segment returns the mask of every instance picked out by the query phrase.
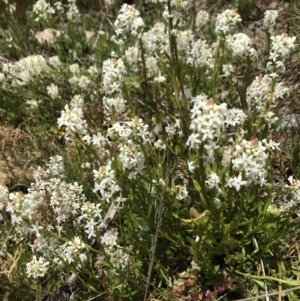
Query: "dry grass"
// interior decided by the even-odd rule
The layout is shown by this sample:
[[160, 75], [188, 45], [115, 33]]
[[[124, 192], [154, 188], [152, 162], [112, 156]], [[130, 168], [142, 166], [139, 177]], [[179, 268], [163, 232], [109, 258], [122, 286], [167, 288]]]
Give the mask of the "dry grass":
[[[9, 186], [10, 187], [21, 185], [30, 182], [33, 178], [33, 171], [35, 167], [48, 159], [49, 148], [54, 150], [56, 147], [53, 141], [45, 139], [43, 142], [33, 134], [27, 133], [17, 128], [17, 129], [5, 126], [0, 126], [0, 184]], [[48, 149], [48, 153], [44, 151]]]

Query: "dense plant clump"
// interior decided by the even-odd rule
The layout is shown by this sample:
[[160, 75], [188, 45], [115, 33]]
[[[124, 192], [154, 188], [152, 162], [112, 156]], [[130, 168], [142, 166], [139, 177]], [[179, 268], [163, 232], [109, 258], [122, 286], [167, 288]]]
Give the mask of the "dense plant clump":
[[[160, 19], [153, 23], [134, 6], [123, 4], [115, 18], [99, 29], [92, 40], [87, 39], [86, 31], [92, 22], [77, 8], [75, 0], [51, 2], [38, 0], [26, 16], [34, 31], [50, 28], [52, 40], [36, 46], [36, 51], [26, 57], [19, 48], [14, 36], [7, 37], [10, 44], [5, 54], [14, 54], [15, 60], [9, 58], [1, 63], [0, 72], [1, 95], [6, 111], [12, 105], [21, 107], [24, 115], [15, 112], [6, 118], [14, 124], [30, 117], [28, 125], [55, 136], [60, 146], [59, 153], [53, 154], [46, 165], [37, 167], [31, 185], [23, 192], [1, 185], [0, 193], [2, 249], [13, 259], [10, 267], [4, 272], [12, 283], [11, 275], [18, 271], [28, 295], [37, 299], [57, 287], [58, 274], [66, 280], [73, 272], [82, 284], [74, 294], [74, 300], [93, 300], [145, 300], [149, 299], [172, 300], [184, 296], [190, 300], [214, 300], [222, 296], [226, 301], [254, 295], [262, 289], [270, 292], [300, 285], [291, 246], [298, 233], [298, 219], [300, 196], [300, 183], [293, 174], [281, 186], [277, 184], [272, 158], [282, 149], [275, 137], [280, 120], [274, 112], [278, 101], [288, 97], [290, 90], [283, 81], [287, 62], [295, 46], [296, 38], [285, 33], [276, 34], [274, 28], [278, 11], [265, 11], [263, 24], [266, 32], [265, 52], [252, 47], [252, 38], [238, 29], [242, 19], [236, 10], [228, 9], [218, 14], [213, 23], [207, 11], [199, 11], [194, 20], [190, 20], [189, 1], [152, 1], [151, 7], [160, 12]], [[116, 212], [107, 230], [100, 235], [105, 216], [113, 204]], [[10, 23], [14, 18], [14, 7], [6, 1], [7, 25], [2, 31], [9, 35]], [[264, 63], [264, 74], [256, 74], [258, 63]]]

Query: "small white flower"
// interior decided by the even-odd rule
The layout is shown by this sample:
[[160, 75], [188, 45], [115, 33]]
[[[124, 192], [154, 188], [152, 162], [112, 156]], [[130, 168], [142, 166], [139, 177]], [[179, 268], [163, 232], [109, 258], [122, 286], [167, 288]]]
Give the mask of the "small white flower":
[[199, 138], [199, 133], [191, 133], [189, 137], [187, 142], [186, 143], [187, 147], [188, 145], [190, 149], [194, 148], [195, 150], [201, 142], [201, 140]]
[[158, 150], [165, 150], [166, 148], [166, 144], [165, 146], [164, 142], [160, 139], [158, 140], [154, 143], [154, 148]]
[[166, 81], [166, 77], [161, 75], [160, 71], [158, 75], [159, 76], [154, 77], [154, 82], [159, 83], [165, 82]]
[[186, 198], [188, 196], [188, 192], [186, 186], [182, 185], [176, 185], [172, 190], [176, 195], [176, 199], [178, 200], [182, 200]]
[[128, 264], [128, 254], [127, 254], [120, 248], [119, 247], [116, 251], [111, 254], [110, 262], [112, 263], [115, 268], [120, 269], [124, 269]]
[[220, 180], [217, 174], [213, 172], [212, 171], [208, 178], [205, 182], [209, 189], [211, 189], [215, 188], [219, 189]]
[[227, 77], [231, 76], [234, 70], [234, 69], [233, 65], [229, 64], [225, 64], [222, 66], [222, 70], [223, 72], [225, 77]]
[[233, 187], [238, 191], [242, 188], [241, 187], [247, 184], [247, 181], [242, 180], [242, 177], [240, 173], [238, 177], [231, 177], [228, 182], [226, 186]]
[[188, 168], [189, 172], [193, 173], [196, 167], [195, 168], [195, 163], [192, 161], [188, 161], [187, 164], [188, 164]]

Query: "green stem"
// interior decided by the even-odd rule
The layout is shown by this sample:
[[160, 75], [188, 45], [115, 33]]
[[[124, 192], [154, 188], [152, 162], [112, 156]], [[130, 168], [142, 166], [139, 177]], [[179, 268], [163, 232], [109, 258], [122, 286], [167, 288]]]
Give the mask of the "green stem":
[[141, 51], [141, 57], [143, 66], [142, 71], [143, 79], [142, 88], [143, 86], [143, 91], [145, 94], [145, 99], [147, 99], [147, 97], [150, 101], [152, 98], [150, 92], [150, 90], [147, 77], [146, 63], [145, 58], [145, 53], [142, 41], [142, 39], [139, 39], [139, 44]]
[[246, 273], [243, 273], [237, 270], [235, 270], [236, 273], [240, 275], [244, 276], [248, 278], [260, 280], [266, 280], [275, 281], [280, 283], [284, 283], [292, 286], [296, 286], [300, 285], [300, 281], [289, 280], [285, 280], [277, 278], [270, 276], [257, 276]]
[[205, 200], [207, 206], [211, 205], [208, 202], [206, 191], [206, 184], [205, 186], [206, 177], [204, 161], [202, 155], [203, 157], [203, 153], [204, 149], [203, 144], [202, 144], [198, 152], [198, 161], [200, 173], [200, 179], [199, 183], [201, 187], [201, 192]]
[[216, 88], [219, 76], [218, 65], [219, 61], [220, 50], [221, 48], [224, 44], [224, 39], [222, 38], [220, 38], [220, 40], [216, 49], [215, 59], [214, 62], [214, 66], [212, 80], [212, 88], [211, 95], [215, 102], [216, 102]]
[[[183, 131], [188, 136], [189, 122], [189, 116], [187, 106], [187, 102], [184, 96], [182, 76], [180, 68], [176, 38], [172, 34], [174, 28], [176, 29], [179, 23], [173, 24], [173, 18], [169, 18], [168, 35], [170, 51], [170, 57], [168, 54], [167, 57], [169, 58], [171, 69], [171, 75], [173, 86], [175, 97], [175, 107], [178, 109]], [[171, 5], [169, 0], [168, 3], [168, 10], [171, 14]], [[180, 90], [182, 93], [182, 100], [180, 100]]]

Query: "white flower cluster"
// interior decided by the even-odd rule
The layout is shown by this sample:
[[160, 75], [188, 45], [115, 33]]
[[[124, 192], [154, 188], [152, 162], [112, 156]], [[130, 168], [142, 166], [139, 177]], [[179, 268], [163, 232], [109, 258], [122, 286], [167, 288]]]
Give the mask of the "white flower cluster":
[[233, 56], [238, 57], [242, 57], [247, 55], [251, 53], [250, 50], [251, 40], [246, 34], [242, 33], [238, 33], [236, 34], [232, 35], [234, 36], [229, 35], [226, 37], [226, 41], [228, 48], [232, 50]]
[[286, 34], [280, 34], [282, 35], [272, 36], [271, 39], [271, 47], [270, 51], [269, 60], [270, 60], [274, 62], [279, 61], [283, 61], [288, 57], [292, 50], [295, 46], [295, 43], [296, 37], [290, 37]]
[[145, 143], [149, 141], [149, 136], [148, 125], [144, 123], [142, 119], [141, 119], [136, 116], [129, 121], [126, 122], [126, 124], [131, 131], [132, 135], [135, 138], [133, 139], [138, 139], [138, 137], [142, 138], [143, 143]]
[[224, 123], [227, 110], [227, 106], [225, 103], [218, 105], [214, 103], [213, 99], [208, 99], [207, 95], [200, 95], [193, 98], [190, 102], [194, 103], [193, 107], [190, 112], [191, 116], [191, 122], [190, 127], [192, 134], [190, 135], [186, 144], [191, 148], [198, 148], [200, 144], [205, 143], [210, 145], [210, 141], [214, 141], [215, 138], [218, 139], [224, 126]]
[[47, 165], [48, 167], [46, 171], [45, 170], [45, 175], [52, 177], [61, 176], [64, 172], [64, 167], [63, 160], [62, 156], [56, 155], [52, 157], [51, 156], [50, 161]]
[[197, 13], [195, 23], [196, 28], [197, 27], [202, 27], [206, 25], [209, 19], [209, 13], [207, 11], [201, 10]]
[[169, 53], [169, 41], [167, 33], [165, 24], [161, 22], [156, 22], [153, 26], [149, 31], [143, 33], [142, 39], [143, 41], [143, 45], [145, 49], [147, 55], [151, 56], [155, 53], [161, 54], [165, 52]]
[[85, 229], [86, 234], [88, 234], [88, 238], [95, 237], [96, 237], [96, 227], [100, 225], [102, 218], [101, 214], [102, 210], [100, 207], [100, 203], [97, 204], [89, 202], [85, 202], [81, 208], [81, 214], [78, 218], [78, 219], [83, 221], [85, 225], [84, 227]]
[[84, 118], [83, 109], [84, 109], [82, 96], [78, 95], [77, 95], [72, 98], [69, 108], [69, 105], [65, 105], [64, 109], [61, 113], [61, 117], [59, 117], [57, 122], [59, 127], [63, 127], [62, 126], [66, 127], [66, 139], [69, 139], [70, 134], [73, 133], [77, 133], [83, 136], [87, 133], [87, 123], [85, 119]]
[[[167, 60], [164, 55], [163, 57], [160, 53], [169, 52], [168, 42], [168, 38], [165, 25], [162, 23], [156, 23], [149, 31], [143, 32], [142, 36], [143, 45], [143, 49], [145, 53], [146, 73], [151, 83], [160, 83], [165, 81], [167, 79], [161, 73], [159, 66], [160, 62]], [[141, 70], [142, 67], [141, 50], [136, 46], [130, 47], [125, 51], [125, 60], [129, 66], [130, 69], [136, 72]]]
[[118, 38], [124, 38], [127, 33], [129, 33], [134, 36], [138, 36], [143, 30], [144, 26], [145, 26], [143, 21], [138, 10], [137, 10], [132, 6], [127, 4], [123, 4], [116, 20], [114, 23], [115, 31], [117, 35]]
[[228, 77], [232, 75], [234, 71], [234, 66], [231, 64], [223, 64], [222, 66], [222, 70], [224, 74], [223, 75], [224, 77]]
[[130, 46], [125, 52], [125, 60], [128, 65], [129, 68], [135, 72], [136, 72], [139, 70], [138, 65], [139, 64], [141, 60], [140, 55], [140, 49], [136, 46]]
[[235, 108], [231, 108], [233, 109], [228, 110], [226, 115], [225, 124], [233, 126], [242, 125], [245, 121], [247, 119], [247, 115], [243, 112], [243, 110]]
[[26, 271], [28, 276], [36, 279], [39, 277], [43, 277], [46, 273], [48, 271], [48, 267], [50, 263], [47, 261], [42, 257], [41, 256], [38, 260], [34, 254], [32, 261], [26, 264]]
[[124, 63], [122, 59], [114, 60], [116, 59], [109, 59], [103, 62], [103, 90], [108, 96], [108, 94], [112, 94], [116, 92], [120, 94], [122, 93], [122, 85], [124, 81], [124, 76], [126, 73], [126, 69]]
[[185, 59], [187, 63], [188, 64], [192, 66], [199, 67], [207, 67], [208, 69], [207, 73], [211, 71], [209, 69], [214, 69], [215, 60], [213, 56], [214, 54], [214, 49], [216, 45], [217, 44], [210, 45], [209, 46], [205, 40], [197, 39], [199, 40], [193, 40], [191, 44], [187, 45], [186, 50], [186, 54]]
[[296, 179], [293, 178], [293, 176], [290, 176], [288, 179], [288, 180], [290, 184], [290, 186], [289, 186], [292, 192], [293, 199], [298, 203], [300, 202], [300, 181]]
[[105, 111], [108, 114], [112, 113], [116, 115], [114, 116], [119, 116], [123, 114], [125, 112], [126, 108], [126, 101], [123, 97], [119, 95], [112, 98], [110, 97], [104, 97], [103, 99], [103, 103]]
[[[206, 40], [199, 39], [195, 39], [194, 34], [189, 30], [184, 31], [178, 31], [177, 37], [178, 41], [178, 50], [184, 54], [183, 57], [187, 64], [197, 67], [207, 67], [212, 70], [214, 66], [214, 56], [213, 58], [214, 53], [213, 48], [214, 50], [214, 45], [208, 45]], [[207, 72], [209, 73], [209, 69]]]
[[106, 252], [110, 255], [110, 261], [115, 268], [120, 269], [124, 269], [128, 264], [128, 258], [129, 258], [128, 254], [124, 252], [122, 248], [117, 244], [118, 235], [118, 231], [115, 229], [110, 229], [101, 237], [101, 241], [102, 243], [106, 248], [105, 247]]
[[133, 177], [138, 173], [141, 173], [144, 168], [144, 160], [145, 162], [144, 156], [138, 145], [136, 145], [129, 141], [130, 142], [126, 145], [121, 145], [119, 148], [119, 154], [118, 156], [122, 163], [124, 169], [132, 170], [135, 172], [130, 176]]
[[98, 68], [95, 66], [93, 65], [89, 67], [87, 71], [90, 75], [90, 76], [94, 78], [98, 76], [99, 72]]
[[44, 0], [38, 0], [33, 6], [33, 13], [37, 16], [35, 20], [36, 22], [40, 20], [40, 19], [44, 20], [48, 20], [50, 16], [55, 14], [55, 9], [52, 7], [51, 7], [49, 3]]
[[99, 132], [95, 134], [94, 133], [91, 139], [91, 143], [93, 147], [94, 147], [98, 154], [99, 154], [100, 158], [105, 158], [108, 153], [106, 147], [106, 145], [110, 145], [108, 142], [107, 138], [100, 132]]
[[205, 182], [209, 190], [216, 189], [219, 194], [221, 191], [220, 187], [219, 186], [220, 182], [221, 183], [219, 176], [214, 172], [211, 172], [208, 177], [206, 181]]
[[66, 17], [68, 21], [70, 21], [75, 22], [79, 20], [81, 16], [76, 4], [76, 0], [68, 0], [68, 4], [64, 6], [61, 1], [56, 1], [53, 6], [45, 0], [38, 0], [33, 6], [32, 13], [36, 16], [35, 21], [37, 22], [41, 20], [42, 21], [47, 21], [52, 18], [50, 17], [52, 16], [56, 16], [61, 14], [64, 13], [64, 12], [66, 8]]
[[139, 141], [141, 138], [143, 143], [147, 143], [149, 140], [149, 136], [148, 125], [145, 124], [142, 119], [141, 119], [136, 116], [136, 117], [122, 124], [119, 122], [115, 123], [113, 126], [108, 129], [108, 136], [119, 144], [120, 143], [122, 144], [131, 142], [132, 141]]
[[8, 10], [10, 14], [13, 14], [16, 10], [16, 3], [11, 4], [7, 1], [9, 0], [2, 0], [3, 2], [4, 3], [5, 3]]
[[289, 176], [288, 181], [289, 181], [289, 185], [285, 185], [286, 190], [290, 192], [291, 196], [291, 199], [288, 200], [284, 199], [284, 201], [281, 201], [279, 210], [284, 212], [289, 210], [293, 208], [293, 212], [297, 212], [298, 216], [300, 215], [299, 212], [298, 207], [296, 210], [296, 206], [299, 205], [300, 201], [300, 181], [296, 179], [292, 176]]
[[282, 83], [274, 83], [274, 81], [269, 74], [263, 75], [265, 76], [260, 75], [255, 78], [251, 84], [247, 89], [246, 95], [246, 99], [248, 106], [248, 110], [252, 111], [256, 110], [258, 112], [262, 110], [269, 103], [274, 102], [278, 98], [283, 96], [288, 90], [287, 88], [282, 85]]
[[186, 198], [188, 195], [188, 191], [186, 186], [184, 185], [174, 185], [176, 186], [172, 187], [171, 192], [173, 194], [175, 194], [175, 198], [178, 200], [182, 200]]
[[[48, 269], [49, 262], [54, 262], [58, 264], [68, 264], [72, 262], [80, 260], [82, 263], [86, 258], [85, 252], [86, 250], [85, 245], [80, 237], [75, 237], [73, 240], [62, 245], [57, 239], [49, 238], [47, 232], [56, 232], [59, 236], [66, 231], [69, 226], [71, 219], [74, 226], [83, 228], [88, 238], [95, 237], [97, 228], [102, 221], [100, 203], [96, 204], [90, 202], [86, 202], [86, 198], [83, 192], [83, 187], [76, 183], [67, 183], [58, 176], [62, 176], [64, 171], [62, 157], [55, 156], [51, 158], [47, 169], [38, 168], [34, 174], [35, 181], [28, 190], [27, 195], [19, 192], [8, 193], [8, 189], [0, 185], [0, 209], [10, 213], [11, 221], [16, 232], [12, 239], [18, 241], [30, 237], [36, 238], [32, 247], [33, 253], [39, 252], [43, 256], [38, 259], [34, 256], [32, 261], [27, 264], [27, 273], [29, 277], [35, 278], [44, 276]], [[119, 197], [119, 204], [125, 200]]]
[[236, 10], [232, 10], [228, 9], [223, 12], [217, 15], [216, 22], [216, 30], [215, 28], [216, 33], [221, 34], [228, 34], [234, 28], [237, 23], [241, 22], [241, 18], [239, 14], [238, 14]]
[[190, 29], [186, 30], [178, 31], [176, 36], [177, 38], [176, 43], [177, 41], [177, 47], [178, 51], [183, 52], [181, 51], [186, 51], [187, 46], [191, 44], [194, 41], [195, 37], [195, 36], [192, 30]]
[[8, 188], [6, 186], [0, 185], [0, 212], [6, 205], [8, 200], [9, 192]]
[[[269, 156], [269, 151], [273, 149], [278, 149], [278, 144], [272, 141], [267, 142], [265, 139], [260, 141], [256, 138], [251, 141], [241, 140], [234, 148], [232, 155], [232, 165], [234, 170], [245, 173], [246, 180], [258, 184], [262, 186], [266, 184], [266, 170], [267, 160]], [[241, 175], [236, 180], [242, 181]], [[241, 185], [246, 183], [241, 182]]]
[[52, 100], [59, 98], [59, 90], [57, 85], [53, 84], [49, 85], [51, 86], [47, 86], [47, 92], [51, 99], [54, 99]]
[[148, 56], [145, 61], [146, 64], [147, 76], [150, 77], [154, 76], [159, 73], [159, 69], [157, 61], [157, 58], [153, 56]]
[[76, 0], [68, 0], [68, 10], [66, 16], [68, 21], [76, 22], [79, 21], [81, 16], [76, 4]]
[[117, 246], [118, 232], [115, 228], [112, 228], [105, 232], [103, 236], [101, 238], [101, 243], [106, 246], [110, 248], [111, 247]]
[[[80, 91], [85, 91], [89, 89], [91, 85], [91, 80], [88, 76], [79, 74], [81, 73], [80, 66], [77, 64], [73, 64], [69, 66], [69, 69], [72, 75], [73, 76], [69, 78], [69, 82], [72, 86], [73, 89], [79, 88]], [[91, 66], [88, 70], [88, 72], [92, 78], [98, 74], [98, 70], [95, 66]]]
[[176, 135], [182, 136], [183, 134], [180, 124], [180, 119], [175, 119], [175, 122], [169, 124], [165, 127], [165, 131], [167, 134], [169, 138], [173, 138]]
[[118, 247], [116, 250], [110, 253], [110, 261], [115, 268], [120, 269], [124, 269], [126, 268], [128, 264], [129, 256], [127, 253], [125, 253], [121, 247]]
[[156, 57], [151, 56], [147, 56], [145, 61], [146, 65], [146, 69], [147, 75], [149, 79], [149, 82], [152, 82], [152, 78], [153, 78], [153, 82], [163, 82], [167, 79], [163, 76], [162, 76], [158, 65], [158, 61]]
[[66, 243], [59, 248], [59, 251], [58, 256], [59, 256], [61, 260], [65, 261], [69, 264], [73, 262], [78, 262], [78, 259], [82, 262], [86, 260], [87, 256], [86, 258], [85, 252], [86, 250], [85, 245], [80, 238], [81, 237], [76, 236], [73, 240]]
[[136, 117], [122, 124], [117, 121], [113, 126], [109, 128], [107, 134], [110, 139], [114, 141], [115, 147], [118, 152], [118, 157], [122, 163], [124, 169], [130, 170], [130, 177], [133, 178], [138, 174], [141, 173], [144, 168], [144, 155], [138, 143], [149, 143], [150, 139], [149, 138], [150, 135], [148, 129], [148, 125], [144, 124], [143, 120]]
[[166, 146], [164, 142], [160, 139], [159, 139], [155, 142], [154, 143], [154, 148], [158, 150], [165, 150], [166, 148]]
[[94, 192], [95, 192], [99, 191], [103, 199], [108, 202], [111, 202], [113, 196], [121, 190], [117, 183], [115, 178], [114, 171], [111, 167], [111, 161], [107, 161], [109, 162], [105, 166], [101, 166], [98, 170], [93, 170], [95, 185]]
[[75, 74], [79, 74], [80, 72], [80, 68], [79, 64], [75, 63], [73, 65], [72, 63], [69, 67], [70, 72], [75, 75]]
[[[6, 205], [5, 210], [5, 211], [10, 213], [11, 219], [11, 223], [14, 224], [21, 224], [23, 218], [33, 206], [32, 206], [28, 208], [23, 208], [24, 204], [28, 203], [28, 198], [26, 201], [24, 195], [22, 192], [14, 192], [9, 194], [9, 200]], [[25, 209], [24, 211], [22, 210]]]
[[48, 59], [48, 64], [54, 68], [57, 68], [62, 64], [58, 56], [53, 56]]
[[2, 69], [5, 75], [7, 80], [11, 81], [12, 85], [15, 86], [21, 85], [21, 86], [25, 85], [43, 72], [48, 71], [49, 67], [45, 58], [41, 55], [32, 55], [18, 61], [14, 63], [7, 63], [3, 64]]
[[264, 26], [268, 31], [270, 33], [272, 33], [276, 20], [278, 16], [278, 11], [276, 10], [266, 10], [264, 14], [264, 18], [263, 22]]
[[183, 12], [187, 10], [188, 9], [189, 1], [190, 0], [183, 0], [179, 1], [175, 0], [167, 1], [163, 0], [159, 0], [160, 3], [165, 3], [165, 8], [163, 12], [162, 17], [167, 21], [170, 19], [172, 19], [175, 25], [175, 23], [179, 22], [180, 25], [182, 25], [182, 22]]

